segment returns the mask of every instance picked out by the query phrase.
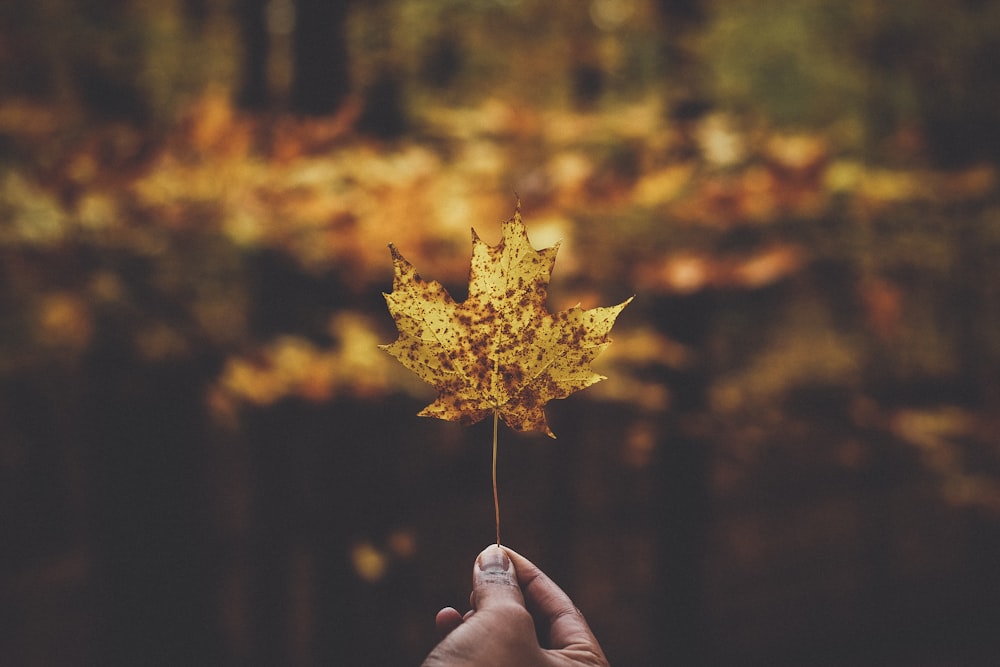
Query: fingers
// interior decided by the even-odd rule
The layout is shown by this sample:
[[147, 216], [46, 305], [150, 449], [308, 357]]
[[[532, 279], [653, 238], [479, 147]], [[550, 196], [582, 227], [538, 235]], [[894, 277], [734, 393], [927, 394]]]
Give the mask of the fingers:
[[507, 604], [511, 604], [524, 607], [524, 599], [518, 583], [518, 577], [511, 559], [503, 549], [495, 545], [491, 545], [482, 551], [476, 561], [473, 573], [473, 590], [472, 597], [476, 611]]
[[[439, 611], [436, 618], [436, 628], [443, 639], [429, 656], [426, 664], [455, 664], [455, 655], [481, 656], [461, 664], [515, 664], [519, 665], [568, 664], [607, 667], [608, 662], [586, 621], [568, 596], [533, 563], [512, 550], [492, 545], [482, 551], [476, 559], [473, 571], [472, 610], [463, 616], [453, 608], [447, 607]], [[542, 647], [535, 630], [547, 639]], [[483, 662], [482, 656], [492, 656], [493, 662]]]
[[438, 612], [435, 619], [435, 624], [439, 639], [443, 639], [463, 622], [463, 617], [457, 610], [452, 607], [445, 607]]
[[545, 627], [549, 629], [550, 649], [582, 648], [600, 651], [598, 643], [586, 621], [567, 594], [536, 566], [527, 559], [509, 548], [504, 548], [514, 566], [517, 578], [528, 606]]
[[504, 604], [514, 604], [524, 609], [524, 602], [513, 565], [506, 553], [494, 544], [482, 551], [475, 562], [473, 576], [473, 589], [470, 595], [470, 611], [463, 615], [452, 607], [445, 607], [438, 612], [435, 619], [435, 626], [440, 638], [447, 636], [473, 614], [475, 609], [486, 609]]

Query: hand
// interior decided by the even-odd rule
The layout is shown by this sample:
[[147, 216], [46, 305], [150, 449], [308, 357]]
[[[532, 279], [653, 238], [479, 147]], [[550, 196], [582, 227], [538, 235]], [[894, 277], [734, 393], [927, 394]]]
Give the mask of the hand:
[[583, 616], [570, 599], [550, 578], [524, 557], [509, 549], [491, 545], [479, 554], [473, 570], [472, 610], [464, 615], [448, 606], [437, 613], [436, 626], [443, 638], [423, 663], [423, 667], [608, 667], [609, 663]]

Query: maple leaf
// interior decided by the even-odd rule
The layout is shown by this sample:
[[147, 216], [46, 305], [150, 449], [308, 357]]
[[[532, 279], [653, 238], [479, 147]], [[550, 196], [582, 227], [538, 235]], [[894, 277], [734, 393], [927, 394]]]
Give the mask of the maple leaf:
[[543, 432], [554, 438], [542, 409], [549, 400], [561, 398], [606, 378], [591, 370], [591, 361], [611, 343], [608, 335], [617, 317], [631, 298], [616, 306], [585, 309], [578, 306], [552, 314], [546, 308], [547, 289], [559, 244], [536, 252], [529, 242], [518, 204], [513, 218], [502, 223], [502, 238], [496, 246], [489, 246], [472, 230], [473, 245], [468, 295], [465, 301], [458, 304], [438, 281], [425, 281], [391, 243], [394, 270], [393, 291], [384, 295], [400, 335], [392, 344], [379, 346], [439, 391], [437, 399], [418, 414], [472, 425], [493, 413], [514, 430]]

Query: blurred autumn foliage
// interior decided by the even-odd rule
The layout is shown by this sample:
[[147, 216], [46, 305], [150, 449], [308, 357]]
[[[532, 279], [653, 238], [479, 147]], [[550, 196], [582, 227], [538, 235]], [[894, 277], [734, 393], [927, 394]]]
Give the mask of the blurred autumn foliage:
[[[637, 293], [596, 369], [611, 378], [548, 410], [558, 441], [502, 435], [500, 463], [508, 540], [569, 588], [616, 664], [846, 664], [985, 664], [1000, 592], [1000, 173], [1000, 78], [990, 60], [1000, 35], [1000, 9], [983, 2], [774, 2], [646, 0], [327, 3], [325, 42], [300, 33], [316, 2], [100, 0], [81, 11], [65, 0], [0, 7], [0, 597], [6, 601], [0, 655], [9, 664], [417, 664], [433, 641], [432, 615], [443, 604], [464, 605], [470, 560], [493, 536], [486, 432], [414, 418], [429, 390], [375, 346], [394, 337], [381, 295], [391, 287], [390, 241], [460, 299], [467, 279], [472, 225], [492, 244], [518, 193], [534, 247], [562, 241], [550, 309], [613, 303]], [[302, 71], [308, 56], [325, 53], [328, 69]], [[314, 76], [339, 88], [309, 97]]]

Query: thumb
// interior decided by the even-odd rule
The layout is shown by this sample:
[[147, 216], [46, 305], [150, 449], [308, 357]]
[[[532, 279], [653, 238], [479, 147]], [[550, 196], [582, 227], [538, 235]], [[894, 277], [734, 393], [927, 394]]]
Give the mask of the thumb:
[[526, 606], [524, 600], [513, 563], [504, 549], [496, 545], [490, 545], [479, 554], [474, 567], [473, 576], [473, 603], [476, 611], [512, 604], [522, 607]]

